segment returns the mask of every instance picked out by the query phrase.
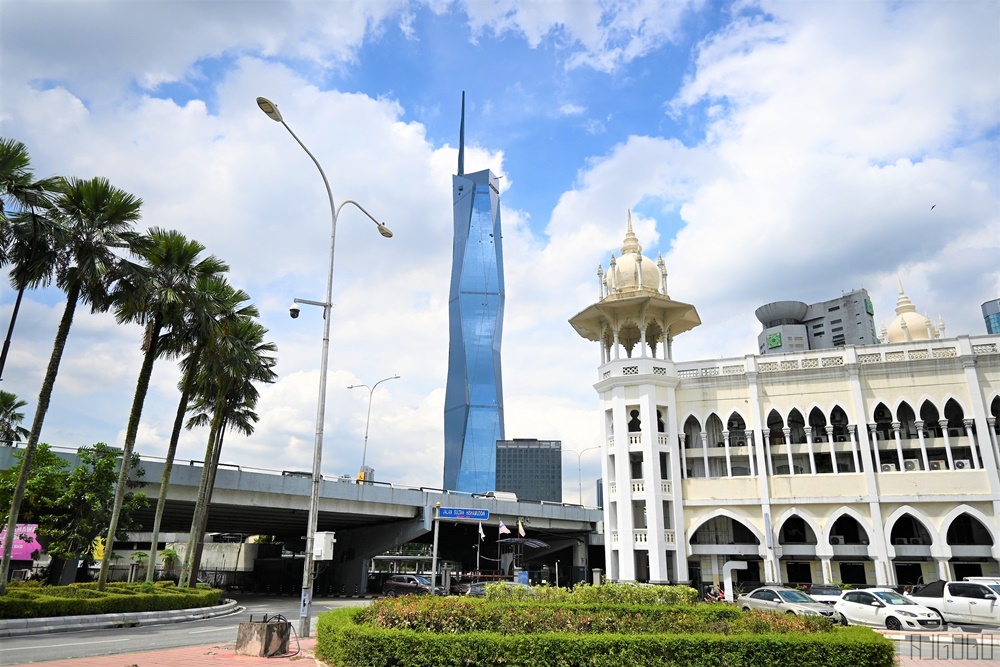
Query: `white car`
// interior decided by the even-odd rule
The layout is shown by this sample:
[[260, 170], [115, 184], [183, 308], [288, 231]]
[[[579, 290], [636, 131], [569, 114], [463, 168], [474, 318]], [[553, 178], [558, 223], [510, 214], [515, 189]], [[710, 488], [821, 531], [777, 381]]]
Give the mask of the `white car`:
[[939, 615], [931, 609], [920, 605], [889, 588], [873, 588], [871, 589], [845, 591], [834, 605], [843, 625], [863, 625], [897, 631], [903, 630], [916, 631], [938, 631], [945, 628]]
[[814, 584], [809, 588], [808, 593], [815, 601], [833, 605], [840, 600], [843, 591], [839, 586], [823, 584]]

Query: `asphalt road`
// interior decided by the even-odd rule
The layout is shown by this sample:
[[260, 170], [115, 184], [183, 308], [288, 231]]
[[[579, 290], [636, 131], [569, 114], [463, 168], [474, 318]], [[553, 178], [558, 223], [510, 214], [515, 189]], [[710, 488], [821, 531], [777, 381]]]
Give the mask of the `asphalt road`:
[[[0, 665], [18, 665], [51, 660], [108, 655], [190, 646], [220, 644], [235, 642], [239, 623], [250, 620], [251, 614], [255, 620], [281, 615], [292, 622], [293, 637], [289, 648], [295, 647], [294, 634], [298, 629], [299, 598], [291, 596], [273, 597], [231, 596], [238, 600], [243, 609], [234, 614], [217, 618], [141, 627], [79, 631], [7, 638], [0, 644]], [[368, 600], [350, 599], [343, 600], [314, 598], [311, 610], [314, 636], [317, 615], [332, 608], [368, 604]]]

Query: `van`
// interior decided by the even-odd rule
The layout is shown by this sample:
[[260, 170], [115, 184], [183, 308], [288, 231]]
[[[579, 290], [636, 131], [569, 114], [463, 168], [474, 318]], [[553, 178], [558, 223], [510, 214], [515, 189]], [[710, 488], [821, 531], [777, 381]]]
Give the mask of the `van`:
[[489, 491], [483, 495], [488, 498], [493, 498], [499, 500], [518, 502], [517, 493], [505, 491]]

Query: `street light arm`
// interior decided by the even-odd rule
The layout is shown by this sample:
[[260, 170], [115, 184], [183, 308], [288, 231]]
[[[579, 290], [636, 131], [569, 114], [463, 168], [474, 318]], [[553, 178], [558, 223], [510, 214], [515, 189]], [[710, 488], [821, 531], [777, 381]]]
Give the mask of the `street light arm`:
[[[363, 456], [361, 466], [361, 473], [365, 475], [367, 445], [369, 432], [372, 399], [375, 388], [383, 382], [401, 378], [397, 374], [380, 380], [370, 386], [366, 384], [352, 385], [348, 386], [347, 389], [362, 388], [368, 389], [369, 395], [363, 450]], [[366, 211], [354, 202], [348, 200], [343, 203], [353, 203], [367, 215]], [[364, 480], [367, 481], [367, 475]]]

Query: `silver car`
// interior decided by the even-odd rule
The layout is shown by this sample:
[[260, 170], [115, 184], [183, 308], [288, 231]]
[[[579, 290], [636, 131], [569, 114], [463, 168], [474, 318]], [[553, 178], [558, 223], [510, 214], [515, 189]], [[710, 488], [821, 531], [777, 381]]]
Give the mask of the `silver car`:
[[737, 598], [737, 606], [745, 611], [754, 609], [772, 613], [788, 613], [800, 616], [811, 615], [819, 615], [831, 620], [836, 620], [836, 613], [832, 607], [816, 601], [808, 595], [798, 590], [779, 587], [763, 587], [755, 590], [748, 595], [742, 595]]

